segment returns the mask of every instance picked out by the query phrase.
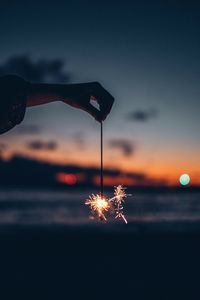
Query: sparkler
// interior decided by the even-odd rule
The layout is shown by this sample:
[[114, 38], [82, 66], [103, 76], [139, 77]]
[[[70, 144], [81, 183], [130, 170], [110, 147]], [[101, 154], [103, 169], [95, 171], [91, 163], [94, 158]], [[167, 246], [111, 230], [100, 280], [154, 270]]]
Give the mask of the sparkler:
[[105, 213], [108, 211], [109, 207], [109, 203], [107, 199], [103, 197], [102, 198], [102, 194], [98, 195], [99, 194], [95, 195], [93, 193], [90, 197], [89, 195], [89, 199], [86, 200], [85, 204], [90, 206], [90, 207], [92, 211], [93, 212], [97, 214], [100, 220], [104, 220], [106, 221]]
[[94, 194], [90, 195], [88, 199], [86, 200], [85, 204], [90, 206], [90, 208], [93, 214], [99, 216], [97, 217], [101, 220], [107, 220], [106, 217], [106, 213], [111, 213], [113, 209], [115, 213], [115, 219], [119, 219], [121, 218], [126, 224], [128, 223], [123, 211], [123, 203], [125, 202], [125, 198], [131, 194], [126, 194], [125, 190], [126, 188], [121, 185], [120, 185], [116, 187], [115, 188], [114, 193], [114, 197], [113, 197], [109, 199], [104, 196], [101, 194], [94, 195]]
[[101, 163], [100, 182], [101, 190], [100, 194], [95, 194], [97, 195], [91, 194], [84, 204], [89, 205], [92, 213], [97, 215], [100, 220], [102, 220], [106, 221], [106, 213], [111, 212], [114, 208], [115, 215], [115, 219], [123, 219], [123, 220], [126, 224], [128, 223], [125, 217], [123, 210], [123, 205], [125, 201], [125, 198], [131, 195], [127, 195], [125, 191], [126, 188], [121, 185], [115, 187], [114, 192], [114, 197], [113, 197], [109, 199], [103, 195], [103, 125], [101, 121]]

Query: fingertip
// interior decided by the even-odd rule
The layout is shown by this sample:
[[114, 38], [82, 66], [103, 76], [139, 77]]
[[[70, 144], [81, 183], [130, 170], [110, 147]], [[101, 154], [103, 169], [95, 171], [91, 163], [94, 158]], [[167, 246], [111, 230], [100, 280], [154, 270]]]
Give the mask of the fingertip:
[[102, 122], [103, 121], [103, 117], [99, 114], [97, 113], [95, 117], [95, 120], [99, 122]]
[[104, 101], [101, 105], [100, 103], [100, 108], [103, 116], [104, 116], [105, 119], [109, 113], [110, 113], [114, 103], [114, 98], [112, 97], [111, 99], [111, 97], [107, 100], [109, 101]]
[[101, 122], [102, 120], [102, 115], [101, 111], [100, 111], [93, 106], [94, 105], [88, 104], [86, 108], [85, 106], [85, 109], [96, 121]]

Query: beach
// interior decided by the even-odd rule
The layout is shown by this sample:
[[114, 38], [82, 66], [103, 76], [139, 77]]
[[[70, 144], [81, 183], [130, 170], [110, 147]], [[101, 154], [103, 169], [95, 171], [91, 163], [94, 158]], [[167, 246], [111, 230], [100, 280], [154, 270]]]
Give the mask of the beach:
[[158, 297], [165, 299], [182, 299], [187, 295], [186, 299], [197, 299], [199, 287], [199, 270], [200, 264], [199, 255], [200, 251], [199, 234], [166, 233], [114, 234], [92, 231], [87, 228], [81, 228], [74, 230], [63, 228], [42, 228], [28, 229], [18, 228], [5, 235], [1, 235], [1, 256], [0, 260], [1, 270], [1, 294], [5, 295], [0, 299], [11, 299], [24, 297], [31, 299], [99, 299], [105, 298], [110, 299], [118, 298], [127, 299], [154, 299]]
[[[199, 257], [200, 249], [200, 225], [197, 219], [191, 221], [191, 216], [186, 220], [161, 221], [144, 222], [145, 212], [142, 218], [128, 223], [128, 225], [119, 222], [110, 224], [89, 221], [85, 223], [81, 217], [78, 222], [78, 214], [76, 222], [63, 222], [63, 216], [60, 212], [62, 222], [50, 222], [50, 212], [46, 219], [46, 223], [32, 217], [32, 221], [28, 223], [26, 214], [28, 207], [21, 204], [21, 218], [10, 218], [10, 223], [1, 221], [0, 232], [0, 271], [1, 299], [116, 299], [198, 299], [200, 261]], [[19, 202], [19, 193], [15, 192], [13, 198], [9, 195], [10, 200]], [[44, 193], [40, 193], [41, 206], [44, 211]], [[88, 214], [87, 208], [83, 207], [84, 214]], [[1, 212], [3, 206], [6, 212], [5, 203], [1, 205]], [[61, 199], [63, 195], [57, 194], [57, 198]], [[27, 197], [27, 192], [24, 192], [24, 198]], [[22, 210], [25, 215], [22, 221]], [[14, 203], [10, 207], [14, 211]], [[53, 196], [48, 201], [53, 202]], [[20, 206], [15, 205], [18, 211]], [[76, 205], [80, 207], [79, 200]], [[56, 203], [53, 208], [55, 211]], [[1, 202], [3, 197], [1, 193]], [[31, 208], [33, 214], [33, 206]]]

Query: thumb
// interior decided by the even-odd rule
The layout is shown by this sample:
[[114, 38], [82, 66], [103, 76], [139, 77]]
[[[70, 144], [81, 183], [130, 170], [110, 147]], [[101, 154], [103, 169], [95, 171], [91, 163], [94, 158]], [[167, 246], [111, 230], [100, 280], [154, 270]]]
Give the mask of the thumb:
[[84, 105], [84, 110], [90, 114], [92, 116], [99, 122], [103, 121], [102, 120], [101, 112], [97, 109], [90, 103], [86, 103], [88, 104]]

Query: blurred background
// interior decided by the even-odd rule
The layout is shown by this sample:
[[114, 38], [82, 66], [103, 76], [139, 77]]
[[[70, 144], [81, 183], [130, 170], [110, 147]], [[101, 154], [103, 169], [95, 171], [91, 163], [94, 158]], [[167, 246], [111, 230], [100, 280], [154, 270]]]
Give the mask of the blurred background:
[[[9, 74], [17, 74], [32, 82], [48, 82], [61, 83], [98, 81], [113, 94], [116, 100], [112, 112], [104, 123], [104, 183], [108, 188], [120, 184], [126, 185], [134, 196], [128, 200], [131, 206], [138, 204], [138, 210], [145, 209], [145, 214], [136, 218], [177, 220], [196, 221], [199, 217], [196, 199], [200, 183], [199, 140], [199, 100], [200, 92], [199, 83], [200, 67], [199, 52], [200, 48], [199, 35], [199, 6], [196, 2], [189, 4], [177, 1], [168, 1], [164, 4], [158, 1], [151, 3], [145, 1], [130, 3], [126, 2], [68, 1], [34, 3], [29, 1], [13, 2], [4, 1], [1, 5], [0, 15], [1, 19], [1, 42], [0, 75]], [[38, 220], [37, 210], [29, 211], [31, 198], [35, 209], [37, 199], [42, 200], [44, 196], [34, 192], [45, 189], [45, 196], [50, 188], [56, 189], [56, 197], [51, 190], [44, 201], [61, 196], [62, 203], [55, 201], [61, 210], [71, 210], [66, 217], [53, 216], [49, 222], [67, 222], [79, 223], [83, 214], [88, 214], [84, 205], [85, 196], [99, 186], [100, 146], [100, 125], [85, 113], [59, 102], [27, 109], [24, 122], [11, 131], [0, 137], [0, 198], [2, 202], [6, 197], [25, 202], [26, 210], [22, 211], [22, 206], [6, 202], [8, 209], [1, 212], [0, 222], [22, 222], [27, 215], [26, 222]], [[176, 194], [171, 195], [166, 199], [147, 196], [144, 201], [151, 202], [156, 210], [156, 214], [135, 195], [139, 188], [141, 193], [147, 190], [167, 190], [176, 190]], [[80, 196], [76, 206], [80, 208], [80, 217], [72, 217], [76, 210], [68, 201], [72, 198], [67, 193], [72, 190]], [[188, 174], [190, 181], [188, 185], [181, 187], [180, 178], [181, 174]], [[193, 195], [189, 198], [181, 193], [187, 189]], [[134, 209], [127, 210], [131, 218], [138, 211]], [[80, 188], [89, 188], [86, 194], [79, 193]], [[45, 214], [49, 215], [49, 207], [45, 201]], [[15, 194], [16, 189], [22, 192], [26, 189], [26, 194]], [[10, 217], [9, 210], [13, 204], [13, 209]], [[43, 204], [39, 201], [37, 209]], [[158, 201], [167, 202], [165, 206]], [[54, 208], [52, 214], [57, 213]], [[65, 192], [59, 192], [64, 188]]]
[[[115, 185], [123, 184], [132, 196], [127, 198], [125, 210], [129, 225], [124, 224], [119, 220], [105, 224], [90, 218], [89, 210], [84, 203], [90, 193], [99, 193], [100, 157], [100, 125], [83, 111], [78, 110], [59, 102], [27, 109], [24, 121], [12, 130], [0, 136], [0, 230], [2, 235], [14, 233], [15, 240], [22, 234], [27, 237], [26, 229], [48, 228], [50, 236], [59, 231], [62, 237], [75, 231], [78, 245], [80, 236], [90, 232], [103, 232], [118, 238], [122, 236], [133, 245], [135, 235], [187, 233], [194, 234], [199, 233], [200, 209], [200, 162], [199, 158], [200, 142], [199, 124], [200, 94], [200, 55], [200, 6], [198, 1], [86, 1], [27, 1], [0, 1], [0, 33], [1, 37], [0, 60], [0, 75], [9, 74], [17, 74], [32, 82], [74, 83], [94, 81], [99, 81], [116, 99], [111, 113], [104, 123], [104, 172], [105, 194], [111, 195]], [[61, 239], [62, 247], [68, 245]], [[110, 250], [116, 244], [110, 242]], [[170, 238], [167, 245], [173, 245]], [[143, 285], [139, 283], [139, 289], [143, 289]]]

